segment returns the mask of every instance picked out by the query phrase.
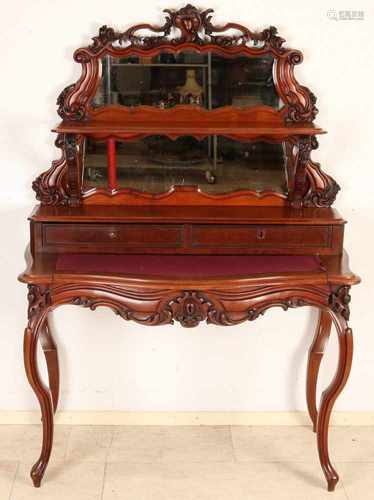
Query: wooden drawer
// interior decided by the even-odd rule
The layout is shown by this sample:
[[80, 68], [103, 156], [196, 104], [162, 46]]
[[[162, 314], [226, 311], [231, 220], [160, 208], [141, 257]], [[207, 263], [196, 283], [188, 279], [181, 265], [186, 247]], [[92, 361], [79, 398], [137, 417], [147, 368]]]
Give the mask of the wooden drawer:
[[188, 223], [184, 224], [120, 223], [73, 223], [63, 222], [59, 223], [48, 222], [34, 224], [34, 233], [35, 250], [54, 253], [68, 252], [73, 253], [85, 252], [94, 253], [123, 253], [216, 254], [339, 254], [342, 250], [344, 225], [324, 225], [242, 224], [198, 224]]
[[214, 247], [218, 245], [223, 249], [230, 249], [234, 250], [242, 248], [257, 249], [261, 251], [272, 248], [281, 250], [294, 249], [304, 250], [311, 249], [328, 248], [332, 248], [333, 232], [333, 226], [329, 225], [311, 226], [305, 225], [239, 225], [235, 226], [231, 225], [196, 225], [192, 227], [191, 245], [195, 248], [201, 248]]
[[124, 224], [68, 224], [62, 223], [60, 224], [43, 224], [42, 233], [42, 240], [44, 249], [67, 251], [71, 251], [90, 250], [88, 251], [119, 250], [129, 248], [173, 248], [181, 246], [183, 241], [182, 225]]

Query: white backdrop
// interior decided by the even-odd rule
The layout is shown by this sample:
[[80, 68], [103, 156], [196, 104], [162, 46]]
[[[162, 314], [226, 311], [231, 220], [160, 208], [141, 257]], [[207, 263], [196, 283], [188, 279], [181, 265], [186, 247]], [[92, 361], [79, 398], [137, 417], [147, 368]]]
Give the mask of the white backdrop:
[[[52, 324], [60, 349], [62, 380], [61, 408], [67, 410], [186, 411], [290, 411], [306, 409], [304, 394], [306, 353], [313, 334], [312, 322], [317, 314], [308, 308], [285, 312], [273, 309], [258, 321], [231, 328], [208, 326], [187, 330], [178, 326], [147, 328], [122, 321], [107, 310], [88, 311], [74, 306], [64, 306], [54, 313]], [[35, 202], [30, 182], [58, 156], [50, 130], [57, 120], [55, 101], [60, 91], [79, 77], [81, 67], [72, 60], [73, 49], [87, 44], [103, 23], [122, 29], [142, 21], [157, 23], [162, 20], [162, 8], [182, 6], [181, 2], [140, 0], [132, 3], [121, 0], [101, 1], [20, 0], [6, 3], [2, 8], [0, 102], [1, 179], [0, 198], [1, 248], [0, 350], [1, 354], [0, 410], [27, 410], [37, 408], [36, 401], [26, 381], [22, 359], [22, 339], [26, 318], [26, 287], [17, 282], [17, 274], [25, 268], [23, 254], [28, 238], [27, 218]], [[351, 323], [355, 336], [354, 362], [350, 380], [336, 407], [341, 410], [374, 411], [374, 337], [372, 323], [374, 263], [372, 258], [374, 239], [373, 182], [374, 101], [373, 97], [374, 9], [371, 1], [349, 2], [316, 0], [312, 2], [288, 1], [208, 1], [200, 6], [215, 8], [216, 23], [233, 20], [257, 30], [275, 24], [289, 47], [302, 49], [305, 62], [296, 68], [296, 76], [317, 95], [320, 113], [316, 122], [330, 133], [320, 138], [320, 149], [312, 155], [343, 187], [335, 205], [347, 220], [345, 244], [351, 256], [351, 268], [363, 277], [363, 283], [353, 289]], [[336, 21], [328, 19], [327, 10], [353, 9], [364, 10], [364, 21]], [[323, 386], [329, 382], [336, 362], [336, 341], [332, 339], [321, 374]]]

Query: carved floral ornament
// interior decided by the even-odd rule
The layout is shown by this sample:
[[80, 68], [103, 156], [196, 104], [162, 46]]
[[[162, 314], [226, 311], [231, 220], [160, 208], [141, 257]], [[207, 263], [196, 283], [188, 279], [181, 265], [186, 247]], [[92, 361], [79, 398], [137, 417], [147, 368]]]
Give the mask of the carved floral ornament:
[[[330, 292], [328, 289], [315, 287], [303, 288], [302, 293], [297, 290], [288, 290], [281, 286], [278, 291], [271, 287], [261, 287], [262, 296], [258, 296], [258, 290], [252, 289], [238, 294], [226, 292], [191, 290], [152, 292], [150, 296], [146, 298], [153, 304], [148, 311], [137, 308], [136, 303], [147, 294], [124, 289], [114, 285], [105, 285], [102, 289], [98, 288], [83, 290], [75, 290], [73, 286], [50, 288], [46, 286], [29, 285], [29, 322], [32, 323], [49, 310], [63, 304], [70, 304], [77, 305], [94, 310], [98, 307], [108, 307], [125, 320], [131, 321], [150, 326], [172, 324], [177, 321], [184, 327], [190, 328], [198, 326], [202, 322], [223, 326], [232, 326], [247, 321], [253, 321], [262, 315], [269, 309], [273, 307], [279, 307], [285, 310], [306, 306], [328, 307], [332, 312], [346, 320], [349, 319], [350, 286], [342, 286]], [[249, 305], [246, 309], [235, 310], [235, 305], [246, 299]], [[230, 308], [224, 303], [227, 298]]]
[[348, 321], [350, 316], [350, 310], [349, 305], [351, 300], [350, 291], [350, 286], [344, 285], [338, 288], [330, 295], [329, 300], [329, 304], [332, 310], [336, 313], [340, 314], [344, 319]]
[[[100, 52], [104, 46], [117, 42], [123, 48], [130, 46], [146, 49], [154, 48], [166, 43], [177, 45], [185, 43], [193, 43], [201, 45], [208, 44], [213, 44], [223, 47], [231, 47], [246, 44], [252, 40], [255, 44], [266, 43], [278, 52], [285, 52], [281, 45], [286, 41], [277, 35], [277, 29], [272, 26], [258, 33], [252, 32], [247, 28], [237, 23], [228, 23], [223, 26], [217, 26], [211, 23], [213, 9], [200, 10], [188, 3], [186, 6], [176, 11], [164, 9], [166, 14], [164, 26], [153, 26], [149, 24], [142, 24], [136, 25], [123, 32], [117, 32], [112, 28], [105, 25], [100, 28], [98, 36], [93, 38], [93, 44], [88, 48], [94, 53]], [[135, 33], [141, 30], [148, 30], [155, 33], [162, 33], [161, 35], [151, 36], [142, 36]], [[214, 33], [223, 33], [232, 28], [240, 33], [231, 36], [225, 35], [214, 35]], [[179, 36], [168, 38], [172, 30], [176, 30]]]

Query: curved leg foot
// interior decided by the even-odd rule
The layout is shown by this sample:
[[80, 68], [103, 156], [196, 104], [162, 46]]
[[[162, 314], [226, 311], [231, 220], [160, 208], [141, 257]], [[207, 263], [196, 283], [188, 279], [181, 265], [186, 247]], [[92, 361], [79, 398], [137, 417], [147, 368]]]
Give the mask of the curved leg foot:
[[316, 392], [319, 369], [326, 345], [330, 335], [332, 320], [330, 315], [325, 310], [320, 310], [319, 319], [314, 338], [309, 350], [307, 369], [306, 386], [306, 395], [308, 411], [313, 425], [313, 431], [316, 432], [317, 428], [317, 415], [318, 415], [316, 403]]
[[54, 412], [56, 412], [58, 404], [59, 396], [59, 385], [60, 385], [58, 356], [57, 347], [52, 336], [48, 321], [48, 317], [47, 316], [40, 330], [39, 338], [41, 343], [44, 354], [46, 360], [50, 390], [52, 394], [53, 406]]
[[52, 448], [53, 438], [53, 404], [50, 390], [43, 383], [39, 373], [37, 359], [37, 351], [38, 339], [46, 320], [48, 299], [48, 291], [35, 285], [29, 285], [29, 321], [24, 333], [24, 358], [25, 368], [28, 380], [39, 402], [42, 415], [43, 435], [42, 450], [39, 458], [31, 470], [31, 477], [35, 487], [39, 487], [48, 464]]
[[334, 403], [346, 384], [351, 368], [353, 348], [352, 331], [348, 328], [346, 320], [342, 315], [331, 313], [338, 334], [339, 350], [339, 356], [338, 367], [334, 378], [329, 386], [322, 394], [320, 408], [318, 413], [317, 428], [317, 439], [320, 462], [328, 484], [328, 491], [334, 491], [336, 485], [339, 479], [338, 475], [331, 463], [329, 456], [328, 441], [328, 434], [329, 422]]

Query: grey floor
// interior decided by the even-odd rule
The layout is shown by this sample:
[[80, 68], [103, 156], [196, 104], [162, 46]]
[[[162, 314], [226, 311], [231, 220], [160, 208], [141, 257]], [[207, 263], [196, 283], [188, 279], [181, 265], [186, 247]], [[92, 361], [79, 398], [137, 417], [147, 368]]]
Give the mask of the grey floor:
[[56, 426], [55, 444], [52, 458], [41, 489], [33, 489], [29, 475], [30, 467], [39, 454], [41, 433], [40, 426], [0, 426], [0, 500], [130, 500], [242, 500], [246, 499], [310, 500], [327, 498], [337, 500], [368, 500], [374, 498], [374, 427], [331, 427], [331, 456], [341, 478], [335, 493], [328, 493], [318, 460], [314, 435], [309, 427], [296, 427], [162, 426], [132, 427]]

